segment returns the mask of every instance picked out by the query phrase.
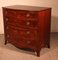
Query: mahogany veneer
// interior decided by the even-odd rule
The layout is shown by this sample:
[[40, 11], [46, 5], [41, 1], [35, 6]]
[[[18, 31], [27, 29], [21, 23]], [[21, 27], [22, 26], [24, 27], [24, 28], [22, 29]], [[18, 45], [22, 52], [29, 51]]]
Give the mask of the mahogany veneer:
[[42, 48], [48, 46], [46, 47], [50, 48], [50, 32], [51, 18], [51, 8], [43, 7], [28, 6], [27, 6], [13, 5], [15, 6], [11, 6], [3, 7], [3, 12], [4, 26], [5, 40], [5, 44], [7, 44], [7, 41], [17, 47], [22, 48], [28, 48], [32, 49], [32, 50], [37, 52], [37, 56], [41, 55], [40, 54], [41, 47]]

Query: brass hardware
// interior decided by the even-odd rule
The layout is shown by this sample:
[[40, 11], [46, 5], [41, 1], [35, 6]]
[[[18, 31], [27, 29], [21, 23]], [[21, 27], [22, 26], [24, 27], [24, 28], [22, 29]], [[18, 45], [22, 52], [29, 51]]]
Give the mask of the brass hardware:
[[30, 15], [31, 14], [27, 14], [26, 17], [29, 17]]
[[6, 21], [8, 21], [8, 18], [6, 18]]
[[25, 32], [28, 34], [30, 34], [30, 31]]
[[26, 25], [30, 25], [30, 22], [27, 22]]
[[30, 44], [32, 42], [28, 41], [27, 40], [27, 44]]

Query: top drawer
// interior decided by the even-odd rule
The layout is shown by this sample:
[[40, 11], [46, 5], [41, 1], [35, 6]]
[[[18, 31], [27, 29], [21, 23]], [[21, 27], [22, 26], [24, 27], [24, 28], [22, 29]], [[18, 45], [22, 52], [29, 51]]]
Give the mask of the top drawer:
[[29, 18], [33, 19], [37, 19], [37, 12], [33, 11], [28, 11], [22, 10], [18, 10], [6, 9], [5, 8], [3, 9], [4, 15], [4, 16], [9, 17], [20, 19], [22, 20], [22, 19], [26, 20], [27, 19], [31, 19]]

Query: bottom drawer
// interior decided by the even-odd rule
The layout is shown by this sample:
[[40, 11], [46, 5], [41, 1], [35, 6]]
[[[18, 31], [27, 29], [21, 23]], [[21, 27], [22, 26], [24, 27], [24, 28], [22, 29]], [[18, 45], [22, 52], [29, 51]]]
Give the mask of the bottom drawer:
[[29, 46], [27, 43], [27, 45], [20, 43], [19, 43], [15, 41], [14, 42], [9, 40], [8, 42], [15, 46], [16, 47], [23, 49], [30, 49], [32, 51], [36, 51], [36, 47], [29, 44]]
[[26, 45], [26, 42], [22, 40], [23, 41], [20, 40], [18, 41], [11, 37], [11, 36], [8, 38], [7, 36], [6, 40], [10, 43], [17, 47], [22, 48], [28, 47]]
[[8, 41], [9, 42], [20, 48], [27, 48], [36, 49], [36, 42], [37, 44], [36, 40], [25, 40], [21, 38], [17, 38], [17, 36], [12, 34], [10, 35], [11, 34], [6, 34], [6, 38]]

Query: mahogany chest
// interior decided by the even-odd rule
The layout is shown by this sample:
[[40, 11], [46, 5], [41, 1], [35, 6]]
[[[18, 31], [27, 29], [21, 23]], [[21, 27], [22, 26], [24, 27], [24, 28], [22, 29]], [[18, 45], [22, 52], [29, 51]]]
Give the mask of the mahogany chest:
[[37, 56], [41, 55], [40, 54], [40, 52], [41, 48], [46, 47], [50, 48], [50, 30], [51, 26], [50, 28], [51, 22], [51, 8], [46, 7], [42, 7], [28, 6], [19, 5], [16, 5], [12, 6], [2, 7], [3, 11], [3, 15], [4, 25], [4, 30], [5, 40], [5, 44], [7, 44], [7, 42], [10, 43], [19, 48], [29, 48], [36, 52], [37, 52]]

